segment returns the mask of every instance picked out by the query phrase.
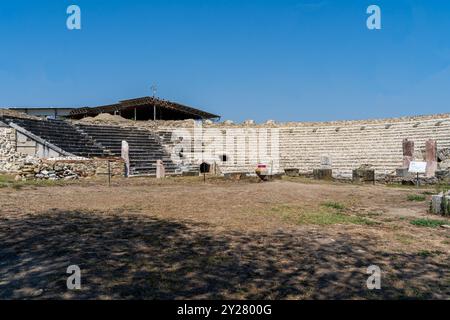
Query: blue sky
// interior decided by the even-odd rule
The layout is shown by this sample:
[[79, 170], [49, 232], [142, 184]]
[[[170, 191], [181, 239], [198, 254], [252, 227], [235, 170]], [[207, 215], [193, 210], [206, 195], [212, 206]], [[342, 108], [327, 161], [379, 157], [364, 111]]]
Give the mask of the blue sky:
[[[374, 118], [450, 112], [450, 1], [358, 0], [237, 1], [233, 0], [168, 0], [154, 1], [132, 0], [12, 1], [0, 0], [0, 106], [90, 106], [114, 103], [119, 100], [151, 94], [150, 85], [158, 84], [158, 96], [220, 114], [225, 119], [240, 121], [245, 119], [291, 121], [303, 121]], [[69, 31], [66, 27], [66, 8], [73, 3], [79, 5], [82, 12], [82, 30]], [[382, 12], [382, 30], [368, 30], [366, 26], [366, 8], [372, 4], [380, 5]]]

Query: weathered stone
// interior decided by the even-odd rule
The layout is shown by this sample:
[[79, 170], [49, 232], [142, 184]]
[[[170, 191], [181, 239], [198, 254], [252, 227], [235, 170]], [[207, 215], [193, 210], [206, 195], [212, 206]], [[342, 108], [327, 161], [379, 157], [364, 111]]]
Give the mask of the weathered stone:
[[165, 169], [164, 164], [162, 160], [157, 160], [156, 163], [156, 178], [161, 179], [161, 178], [165, 178]]
[[443, 195], [442, 194], [440, 195], [433, 195], [431, 201], [431, 212], [435, 214], [440, 214], [441, 212], [441, 207]]
[[403, 168], [409, 168], [410, 162], [414, 160], [414, 142], [407, 139], [404, 139], [402, 144], [403, 148]]
[[431, 212], [435, 214], [446, 215], [450, 215], [450, 195], [441, 193], [438, 195], [434, 195], [432, 196], [431, 205]]
[[241, 180], [247, 176], [247, 173], [243, 172], [231, 172], [233, 173], [228, 173], [224, 174], [224, 178], [227, 179], [237, 181]]
[[440, 183], [445, 183], [450, 184], [450, 170], [440, 170], [435, 172], [436, 176], [436, 177]]
[[314, 179], [321, 180], [333, 180], [332, 173], [332, 169], [314, 169], [313, 171], [313, 175]]
[[375, 170], [365, 169], [354, 169], [352, 173], [352, 181], [356, 183], [369, 183], [367, 182], [374, 183], [375, 181]]
[[400, 169], [396, 169], [396, 176], [399, 177], [407, 177], [411, 176], [411, 173], [409, 173], [408, 168], [398, 168]]
[[330, 157], [325, 155], [320, 157], [321, 169], [332, 169], [332, 162]]
[[439, 160], [441, 161], [450, 160], [450, 148], [445, 148], [438, 151], [438, 155], [437, 155]]
[[435, 140], [430, 139], [426, 141], [426, 152], [425, 159], [427, 163], [426, 170], [426, 176], [429, 177], [434, 177], [437, 169], [437, 144]]
[[439, 169], [442, 170], [450, 170], [450, 159], [448, 159], [441, 161], [439, 164]]
[[125, 175], [126, 177], [130, 176], [130, 166], [129, 149], [129, 145], [127, 141], [122, 141], [121, 152], [121, 156], [125, 163]]
[[292, 168], [290, 169], [286, 169], [284, 170], [286, 175], [292, 177], [298, 177], [299, 175], [299, 169], [296, 169]]

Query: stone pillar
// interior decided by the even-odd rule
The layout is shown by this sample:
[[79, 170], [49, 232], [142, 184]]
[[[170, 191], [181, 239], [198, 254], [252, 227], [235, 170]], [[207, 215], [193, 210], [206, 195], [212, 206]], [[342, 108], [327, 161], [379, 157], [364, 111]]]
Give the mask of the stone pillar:
[[426, 141], [426, 150], [425, 159], [427, 163], [426, 168], [426, 176], [429, 177], [434, 177], [437, 169], [437, 144], [435, 140], [430, 139]]
[[410, 162], [414, 160], [414, 141], [409, 141], [408, 139], [404, 139], [403, 142], [403, 168], [409, 168]]
[[129, 150], [129, 143], [128, 145], [127, 141], [122, 141], [121, 152], [121, 156], [125, 163], [125, 176], [128, 177], [130, 176], [130, 169]]
[[165, 168], [162, 160], [157, 160], [156, 163], [156, 178], [160, 179], [165, 177]]

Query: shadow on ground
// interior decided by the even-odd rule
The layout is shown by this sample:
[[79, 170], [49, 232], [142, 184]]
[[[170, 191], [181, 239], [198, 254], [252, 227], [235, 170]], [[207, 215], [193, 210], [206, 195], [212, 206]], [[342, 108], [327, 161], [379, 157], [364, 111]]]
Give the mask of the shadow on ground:
[[[110, 215], [98, 213], [52, 211], [44, 213], [0, 220], [0, 298], [5, 299], [69, 299], [73, 298], [82, 299], [182, 299], [186, 298], [213, 299], [231, 298], [244, 299], [292, 299], [415, 298], [450, 298], [448, 265], [430, 256], [376, 252], [374, 240], [356, 241], [345, 235], [332, 239], [311, 231], [259, 233], [215, 232], [208, 225], [161, 220], [139, 215]], [[371, 291], [366, 288], [366, 268], [373, 264], [379, 265], [383, 271], [382, 290]], [[66, 286], [67, 266], [77, 264], [82, 270], [82, 291], [69, 291]]]

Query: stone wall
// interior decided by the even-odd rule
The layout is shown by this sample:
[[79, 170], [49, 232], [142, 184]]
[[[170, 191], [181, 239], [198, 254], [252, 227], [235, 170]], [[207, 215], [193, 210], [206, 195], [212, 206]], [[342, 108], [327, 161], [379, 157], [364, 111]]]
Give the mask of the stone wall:
[[16, 172], [25, 164], [33, 161], [34, 157], [29, 155], [24, 154], [17, 151], [17, 146], [16, 133], [14, 129], [4, 125], [0, 124], [0, 172]]
[[123, 176], [125, 171], [125, 164], [123, 160], [116, 158], [107, 160], [105, 159], [96, 159], [82, 160], [66, 158], [60, 158], [58, 159], [40, 159], [34, 162], [29, 162], [21, 167], [16, 177], [16, 180], [32, 180], [36, 179], [41, 180], [71, 180], [102, 175], [106, 177], [108, 173], [108, 162], [110, 163], [111, 176]]
[[[262, 124], [255, 124], [251, 120], [239, 125], [230, 122], [218, 123], [204, 122], [200, 125], [194, 121], [149, 121], [135, 122], [127, 120], [112, 124], [123, 126], [135, 126], [145, 128], [158, 135], [175, 163], [188, 171], [194, 167], [198, 168], [202, 162], [208, 162], [218, 173], [241, 172], [254, 172], [257, 164], [264, 163], [275, 173], [282, 172], [286, 169], [297, 169], [304, 174], [312, 174], [313, 170], [322, 167], [321, 159], [326, 158], [335, 178], [351, 179], [353, 170], [362, 167], [369, 167], [375, 170], [377, 180], [387, 175], [394, 175], [396, 169], [403, 166], [402, 140], [407, 139], [414, 142], [415, 146], [414, 160], [424, 160], [425, 141], [431, 139], [436, 141], [438, 151], [450, 148], [450, 114], [437, 115], [391, 119], [298, 123], [276, 123], [272, 121]], [[17, 156], [7, 137], [12, 133], [3, 129], [2, 148], [3, 158]], [[444, 164], [448, 159], [439, 163], [440, 168]], [[100, 122], [103, 126], [108, 123]]]
[[211, 169], [217, 173], [254, 172], [258, 164], [263, 163], [267, 164], [269, 169], [273, 173], [278, 173], [282, 171], [280, 164], [280, 130], [277, 128], [245, 128], [233, 127], [229, 128], [197, 127], [191, 128], [184, 128], [162, 127], [158, 129], [157, 133], [161, 138], [167, 150], [172, 156], [172, 161], [184, 169], [188, 169], [192, 166], [199, 166], [203, 161], [211, 165]]
[[450, 148], [450, 122], [448, 118], [435, 119], [394, 122], [349, 124], [344, 126], [335, 125], [304, 127], [283, 128], [281, 132], [281, 143], [280, 147], [282, 156], [281, 163], [284, 168], [299, 168], [301, 172], [307, 172], [320, 167], [320, 157], [325, 156], [330, 158], [335, 177], [340, 178], [351, 178], [352, 170], [366, 164], [370, 165], [375, 171], [378, 178], [384, 175], [394, 174], [396, 168], [402, 167], [403, 161], [402, 139], [414, 140], [416, 150], [414, 158], [420, 161], [424, 160], [425, 144], [426, 140], [431, 139], [436, 140], [438, 149]]
[[[365, 166], [373, 168], [378, 179], [395, 174], [395, 169], [402, 167], [403, 162], [402, 141], [406, 138], [415, 142], [414, 160], [424, 161], [425, 145], [426, 140], [432, 139], [437, 141], [438, 150], [450, 148], [450, 115], [436, 115], [432, 116], [360, 121], [345, 121], [314, 123], [300, 123], [252, 125], [205, 124], [200, 128], [193, 126], [187, 127], [185, 122], [178, 126], [173, 123], [169, 126], [160, 125], [156, 130], [166, 146], [178, 160], [186, 166], [190, 164], [198, 165], [204, 157], [210, 163], [216, 163], [223, 173], [241, 171], [253, 172], [257, 163], [274, 164], [274, 172], [286, 169], [299, 169], [300, 173], [311, 174], [314, 169], [321, 168], [321, 159], [325, 157], [330, 160], [334, 178], [352, 179], [352, 170]], [[178, 156], [181, 147], [184, 157], [181, 161]], [[227, 161], [222, 161], [221, 155], [227, 155]], [[166, 140], [171, 135], [171, 141]]]

